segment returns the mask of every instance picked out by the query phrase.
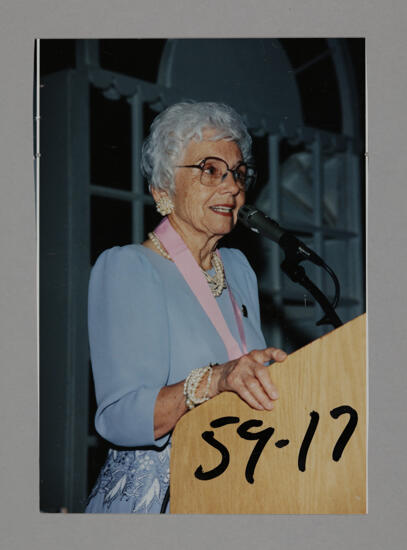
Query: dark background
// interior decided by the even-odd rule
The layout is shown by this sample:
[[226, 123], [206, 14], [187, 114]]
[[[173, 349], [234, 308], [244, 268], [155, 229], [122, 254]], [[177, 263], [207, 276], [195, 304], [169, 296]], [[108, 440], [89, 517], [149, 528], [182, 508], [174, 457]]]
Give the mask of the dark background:
[[[130, 189], [131, 182], [130, 149], [130, 106], [124, 98], [112, 104], [92, 87], [91, 96], [91, 146], [91, 179], [99, 184], [122, 189]], [[338, 93], [336, 73], [332, 61], [328, 56], [300, 73], [297, 78], [301, 98], [304, 122], [308, 126], [340, 133], [342, 129], [341, 107]], [[102, 68], [132, 76], [152, 83], [156, 81], [165, 39], [101, 39], [99, 47], [100, 52], [99, 61]], [[103, 250], [115, 245], [128, 244], [131, 240], [131, 222], [129, 205], [118, 200], [114, 209], [110, 209], [110, 201], [102, 197], [94, 197], [92, 207], [92, 245], [91, 260], [92, 264]], [[74, 69], [76, 65], [76, 40], [47, 39], [41, 41], [41, 76], [66, 69]], [[365, 40], [360, 38], [344, 39], [350, 54], [357, 90], [361, 148], [365, 141]], [[302, 67], [324, 53], [327, 48], [326, 40], [321, 38], [311, 38], [293, 39], [278, 39], [286, 52], [294, 69]], [[266, 145], [265, 140], [254, 138], [254, 154], [259, 172], [267, 180]], [[144, 134], [148, 133], [149, 126], [157, 113], [145, 107], [144, 112]], [[145, 224], [150, 231], [160, 219], [152, 209]], [[295, 149], [287, 145], [281, 148], [280, 161], [284, 161]], [[361, 180], [365, 182], [365, 166], [364, 151], [360, 150]], [[365, 186], [362, 185], [362, 218], [365, 225]], [[107, 217], [112, 221], [107, 226]]]

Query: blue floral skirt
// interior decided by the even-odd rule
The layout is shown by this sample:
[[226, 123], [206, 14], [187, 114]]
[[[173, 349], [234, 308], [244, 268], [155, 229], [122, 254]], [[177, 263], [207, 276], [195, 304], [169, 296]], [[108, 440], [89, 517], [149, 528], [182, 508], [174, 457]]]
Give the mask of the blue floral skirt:
[[160, 513], [161, 509], [169, 483], [169, 470], [170, 444], [161, 450], [109, 450], [106, 462], [102, 468], [94, 488], [90, 494], [85, 513]]

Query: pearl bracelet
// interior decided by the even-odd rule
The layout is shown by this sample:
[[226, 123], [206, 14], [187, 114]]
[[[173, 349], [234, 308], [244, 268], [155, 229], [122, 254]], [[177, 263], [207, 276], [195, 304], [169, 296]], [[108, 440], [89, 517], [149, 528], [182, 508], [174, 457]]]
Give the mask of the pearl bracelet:
[[[200, 404], [208, 400], [209, 400], [209, 392], [213, 369], [212, 368], [215, 364], [212, 363], [204, 367], [193, 369], [187, 377], [184, 384], [184, 394], [186, 398], [186, 404], [189, 410]], [[208, 373], [206, 385], [205, 390], [201, 398], [197, 397], [195, 393], [199, 385], [206, 373]]]

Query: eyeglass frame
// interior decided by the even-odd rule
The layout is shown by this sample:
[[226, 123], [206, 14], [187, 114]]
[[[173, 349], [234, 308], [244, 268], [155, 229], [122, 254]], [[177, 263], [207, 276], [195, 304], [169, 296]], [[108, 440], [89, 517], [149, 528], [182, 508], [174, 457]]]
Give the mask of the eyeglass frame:
[[[211, 159], [216, 160], [223, 162], [226, 166], [226, 171], [221, 177], [219, 183], [214, 185], [214, 187], [221, 184], [225, 179], [227, 172], [231, 172], [234, 182], [238, 184], [238, 170], [241, 166], [245, 166], [247, 169], [251, 169], [253, 171], [253, 175], [251, 177], [252, 181], [251, 186], [256, 180], [257, 172], [253, 165], [251, 165], [241, 160], [235, 169], [231, 169], [228, 164], [225, 160], [219, 157], [214, 156], [210, 156], [204, 158], [199, 164], [195, 165], [176, 165], [177, 168], [196, 168], [201, 170], [200, 184], [210, 187], [210, 185], [202, 184], [202, 180], [202, 176], [204, 172], [204, 166], [207, 160]], [[247, 191], [250, 186], [245, 184], [241, 189]]]

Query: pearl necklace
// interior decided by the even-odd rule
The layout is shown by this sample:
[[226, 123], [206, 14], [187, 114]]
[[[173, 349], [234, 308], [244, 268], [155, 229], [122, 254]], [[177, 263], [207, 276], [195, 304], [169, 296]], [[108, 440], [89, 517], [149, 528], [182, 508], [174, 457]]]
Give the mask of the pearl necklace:
[[[221, 260], [214, 251], [211, 256], [211, 263], [213, 268], [215, 272], [213, 276], [209, 275], [205, 270], [201, 269], [209, 285], [211, 291], [214, 297], [219, 297], [222, 293], [223, 289], [227, 288], [226, 283], [224, 272], [223, 264]], [[152, 242], [162, 256], [171, 261], [172, 259], [166, 250], [165, 250], [160, 241], [154, 232], [148, 233], [148, 237]]]

